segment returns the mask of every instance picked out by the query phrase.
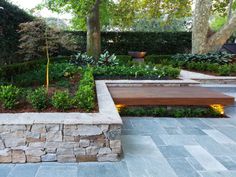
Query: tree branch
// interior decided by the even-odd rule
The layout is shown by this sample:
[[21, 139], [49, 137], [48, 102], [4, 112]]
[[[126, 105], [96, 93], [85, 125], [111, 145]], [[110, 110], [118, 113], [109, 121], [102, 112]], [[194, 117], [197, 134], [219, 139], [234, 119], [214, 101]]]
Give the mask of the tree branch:
[[[207, 45], [212, 46], [221, 47], [230, 37], [232, 35], [236, 28], [236, 12], [235, 12], [229, 21], [217, 32], [210, 37], [207, 42]], [[215, 47], [213, 50], [216, 49]]]

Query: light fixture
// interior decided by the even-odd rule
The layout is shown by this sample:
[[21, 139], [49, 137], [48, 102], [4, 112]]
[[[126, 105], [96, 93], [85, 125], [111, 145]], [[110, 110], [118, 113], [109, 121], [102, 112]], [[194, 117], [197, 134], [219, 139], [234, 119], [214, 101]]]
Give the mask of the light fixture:
[[218, 113], [222, 115], [224, 115], [224, 106], [220, 104], [214, 104], [209, 106], [211, 107], [211, 108]]

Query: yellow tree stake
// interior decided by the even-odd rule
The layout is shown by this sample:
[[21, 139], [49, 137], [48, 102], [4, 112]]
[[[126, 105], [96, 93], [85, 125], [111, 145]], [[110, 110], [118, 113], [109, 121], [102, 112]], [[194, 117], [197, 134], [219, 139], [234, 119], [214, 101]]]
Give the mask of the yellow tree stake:
[[49, 50], [48, 42], [47, 35], [47, 26], [46, 28], [46, 33], [45, 31], [46, 35], [45, 33], [46, 40], [45, 38], [46, 48], [46, 55], [47, 59], [46, 72], [46, 89], [48, 92], [49, 84], [49, 67], [50, 63]]

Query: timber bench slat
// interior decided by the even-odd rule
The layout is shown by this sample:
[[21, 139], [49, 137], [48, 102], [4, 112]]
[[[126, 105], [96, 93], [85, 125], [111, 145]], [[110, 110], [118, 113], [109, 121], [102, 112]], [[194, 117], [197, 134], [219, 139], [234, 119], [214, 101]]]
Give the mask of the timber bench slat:
[[140, 105], [177, 105], [181, 106], [186, 105], [186, 106], [191, 105], [196, 105], [203, 106], [215, 104], [219, 104], [227, 106], [228, 105], [234, 104], [234, 97], [228, 96], [219, 92], [213, 91], [209, 89], [195, 86], [193, 87], [165, 87], [143, 86], [121, 87], [113, 86], [109, 86], [109, 90], [112, 96], [115, 103], [118, 104], [133, 105], [131, 106]]

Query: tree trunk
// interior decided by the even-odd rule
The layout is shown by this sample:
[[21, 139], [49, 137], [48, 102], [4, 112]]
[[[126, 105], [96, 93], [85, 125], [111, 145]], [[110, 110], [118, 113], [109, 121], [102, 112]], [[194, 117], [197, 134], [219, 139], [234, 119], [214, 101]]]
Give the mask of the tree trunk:
[[210, 17], [210, 15], [212, 4], [212, 0], [196, 0], [194, 15], [192, 34], [192, 53], [194, 54], [198, 54], [205, 53], [206, 44], [209, 26], [209, 22], [208, 21]]
[[232, 35], [236, 28], [236, 13], [234, 13], [227, 23], [217, 32], [209, 36], [207, 35], [209, 28], [209, 21], [212, 3], [212, 0], [196, 0], [196, 5], [195, 7], [194, 18], [192, 36], [192, 53], [195, 54], [200, 54], [218, 51], [225, 43], [230, 37]]
[[90, 56], [92, 56], [96, 59], [98, 59], [100, 55], [101, 51], [101, 40], [100, 23], [100, 14], [99, 12], [100, 0], [96, 0], [96, 1], [90, 13], [87, 18], [87, 54]]

